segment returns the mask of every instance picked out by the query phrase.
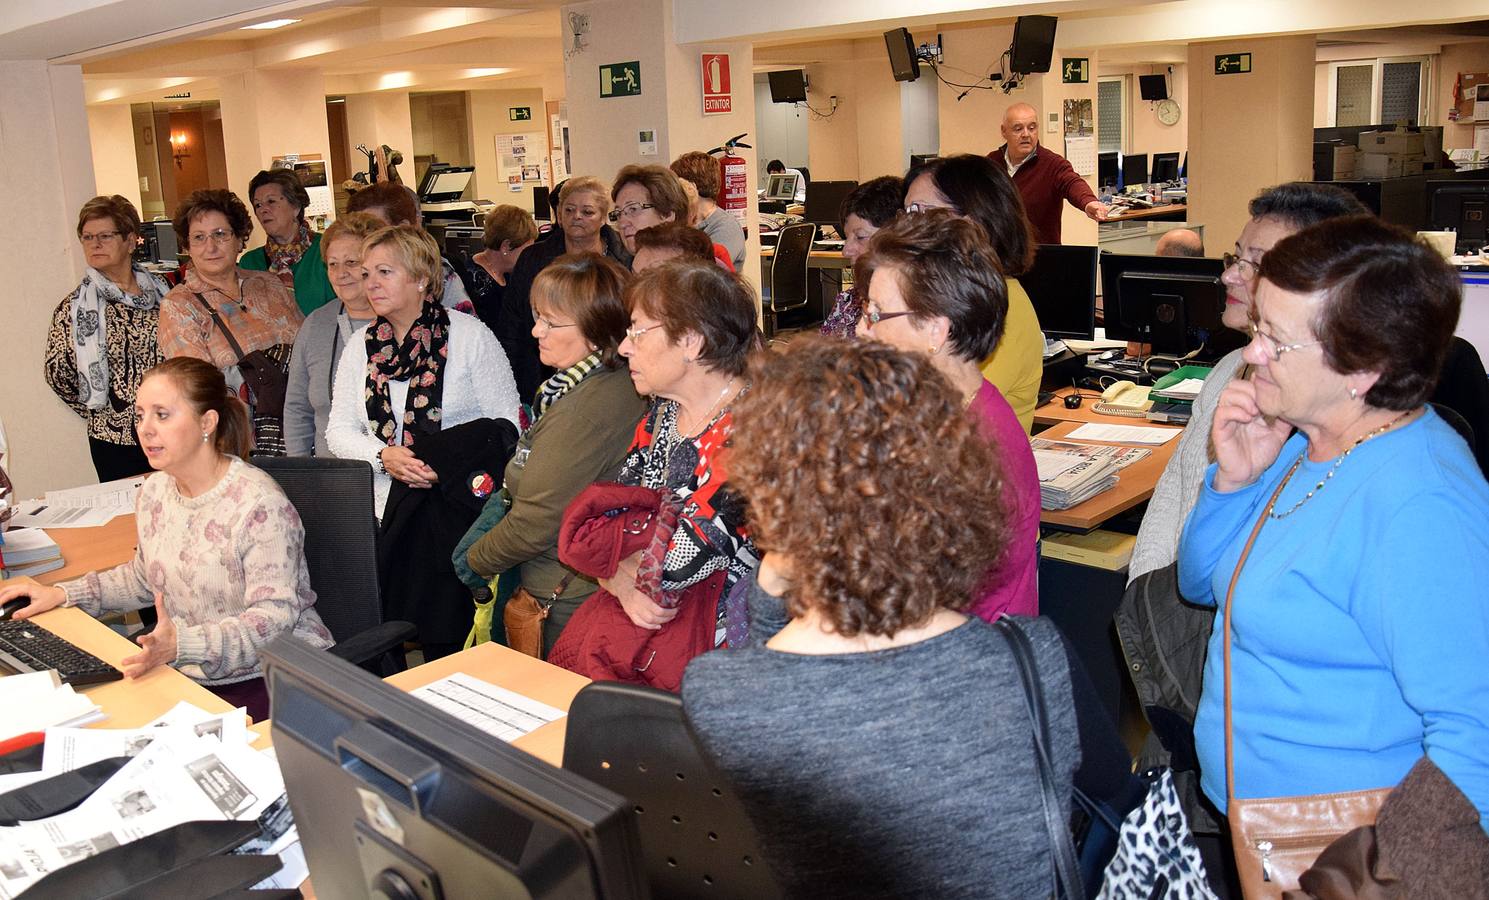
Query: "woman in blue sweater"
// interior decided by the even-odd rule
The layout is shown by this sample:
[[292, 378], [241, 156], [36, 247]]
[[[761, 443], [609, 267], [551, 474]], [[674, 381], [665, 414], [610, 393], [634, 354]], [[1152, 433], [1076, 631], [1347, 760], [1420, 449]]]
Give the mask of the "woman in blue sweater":
[[[1225, 387], [1211, 429], [1216, 459], [1179, 544], [1180, 591], [1193, 602], [1223, 604], [1252, 526], [1265, 517], [1231, 595], [1231, 662], [1235, 797], [1261, 798], [1393, 787], [1425, 753], [1489, 820], [1489, 575], [1489, 490], [1465, 441], [1425, 403], [1435, 384], [1458, 317], [1461, 295], [1454, 271], [1412, 235], [1367, 216], [1322, 222], [1278, 243], [1263, 259], [1246, 359], [1254, 373]], [[1211, 639], [1195, 732], [1204, 790], [1220, 809], [1226, 809], [1223, 628], [1218, 622]]]

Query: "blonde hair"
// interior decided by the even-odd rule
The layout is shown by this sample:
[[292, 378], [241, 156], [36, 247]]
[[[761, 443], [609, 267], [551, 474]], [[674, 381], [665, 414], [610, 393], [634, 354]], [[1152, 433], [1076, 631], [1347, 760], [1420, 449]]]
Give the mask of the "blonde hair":
[[570, 179], [566, 182], [560, 192], [560, 204], [566, 204], [571, 198], [580, 193], [593, 193], [596, 197], [598, 206], [602, 215], [607, 214], [611, 208], [611, 198], [607, 188], [599, 179], [592, 176], [579, 176]]
[[387, 246], [402, 267], [414, 277], [427, 279], [425, 290], [426, 299], [439, 295], [443, 291], [444, 272], [439, 247], [432, 236], [416, 226], [404, 224], [384, 227], [365, 238], [362, 248], [362, 257], [364, 261], [372, 249], [381, 246]]
[[343, 214], [328, 226], [322, 235], [322, 256], [328, 247], [337, 240], [350, 237], [362, 241], [386, 226], [380, 219], [368, 213], [361, 212]]
[[513, 248], [520, 247], [535, 239], [538, 233], [537, 226], [532, 215], [525, 210], [511, 205], [500, 205], [487, 214], [484, 221], [483, 242], [488, 249], [497, 250], [504, 240], [510, 243]]

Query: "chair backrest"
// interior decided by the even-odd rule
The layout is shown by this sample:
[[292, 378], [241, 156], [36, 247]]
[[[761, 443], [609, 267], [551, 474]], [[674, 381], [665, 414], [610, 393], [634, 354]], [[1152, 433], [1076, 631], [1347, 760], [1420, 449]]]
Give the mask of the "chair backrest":
[[1473, 428], [1462, 414], [1444, 403], [1434, 401], [1429, 403], [1442, 419], [1449, 425], [1463, 438], [1471, 453], [1475, 451], [1476, 445], [1476, 436]]
[[663, 897], [769, 898], [781, 896], [757, 844], [754, 829], [728, 783], [717, 773], [700, 752], [685, 719], [679, 696], [643, 686], [597, 681], [583, 688], [570, 704], [562, 766], [632, 800], [641, 828], [643, 852], [653, 895]]
[[777, 312], [807, 303], [808, 273], [808, 256], [817, 231], [815, 223], [800, 223], [784, 227], [779, 231], [771, 268], [771, 284], [770, 307]]
[[371, 465], [365, 461], [325, 458], [256, 457], [251, 462], [272, 476], [298, 511], [304, 526], [306, 559], [312, 587], [317, 594], [316, 611], [336, 641], [342, 641], [382, 623], [383, 615], [377, 575], [376, 532]]

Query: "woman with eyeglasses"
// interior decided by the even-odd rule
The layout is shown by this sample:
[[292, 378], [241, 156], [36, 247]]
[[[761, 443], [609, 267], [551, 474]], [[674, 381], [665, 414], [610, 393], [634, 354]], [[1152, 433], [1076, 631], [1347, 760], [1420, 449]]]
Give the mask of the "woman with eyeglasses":
[[567, 254], [594, 253], [607, 256], [628, 269], [632, 255], [618, 233], [606, 224], [611, 205], [609, 193], [602, 182], [592, 176], [579, 176], [566, 180], [559, 194], [558, 221], [561, 234], [538, 242], [524, 250], [508, 277], [494, 331], [509, 359], [520, 397], [524, 403], [531, 403], [539, 386], [555, 372], [540, 360], [537, 343], [532, 334], [533, 314], [530, 297], [534, 281], [539, 273], [559, 257]]
[[535, 420], [520, 439], [501, 481], [509, 508], [501, 520], [469, 548], [466, 562], [475, 573], [488, 579], [520, 566], [521, 589], [508, 603], [527, 610], [540, 610], [543, 617], [542, 655], [546, 656], [576, 608], [597, 589], [594, 581], [571, 572], [558, 561], [558, 531], [567, 505], [582, 489], [620, 467], [646, 403], [635, 390], [619, 348], [629, 323], [622, 295], [629, 273], [616, 262], [594, 253], [561, 256], [535, 278], [532, 293], [533, 333], [542, 363], [556, 371], [539, 389], [533, 411]]
[[293, 343], [304, 317], [296, 303], [293, 291], [275, 274], [245, 270], [236, 264], [251, 231], [249, 212], [240, 199], [227, 190], [196, 190], [177, 209], [172, 223], [179, 240], [187, 247], [191, 260], [181, 282], [167, 294], [160, 311], [159, 342], [164, 357], [192, 356], [207, 361], [222, 370], [228, 384], [249, 406], [254, 432], [254, 452], [259, 455], [283, 455], [282, 416], [283, 392], [278, 398], [256, 395], [245, 378], [242, 362], [257, 350], [264, 353], [253, 361], [277, 371], [266, 373], [266, 379], [284, 385]]
[[101, 483], [150, 471], [149, 462], [138, 445], [134, 425], [134, 396], [144, 373], [163, 358], [157, 344], [159, 305], [170, 287], [161, 279], [133, 261], [132, 254], [140, 238], [141, 222], [133, 205], [121, 195], [91, 198], [80, 210], [77, 231], [87, 265], [81, 284], [56, 307], [47, 338], [44, 373], [53, 391], [85, 421], [93, 465]]
[[[690, 201], [681, 178], [664, 166], [632, 166], [621, 168], [612, 187], [612, 198], [616, 207], [609, 215], [625, 242], [628, 251], [635, 255], [637, 232], [673, 221], [694, 228], [690, 220]], [[710, 240], [713, 258], [729, 272], [735, 271], [731, 253], [723, 244]]]

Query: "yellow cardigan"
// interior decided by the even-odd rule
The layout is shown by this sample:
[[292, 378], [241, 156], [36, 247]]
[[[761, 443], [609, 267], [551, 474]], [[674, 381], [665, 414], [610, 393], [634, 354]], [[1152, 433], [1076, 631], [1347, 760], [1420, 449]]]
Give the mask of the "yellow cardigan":
[[1026, 292], [1017, 279], [1007, 279], [1008, 309], [1004, 333], [996, 349], [981, 365], [983, 376], [998, 388], [1013, 409], [1025, 431], [1030, 432], [1041, 381], [1044, 340], [1036, 313]]

